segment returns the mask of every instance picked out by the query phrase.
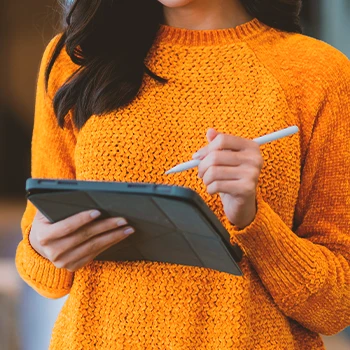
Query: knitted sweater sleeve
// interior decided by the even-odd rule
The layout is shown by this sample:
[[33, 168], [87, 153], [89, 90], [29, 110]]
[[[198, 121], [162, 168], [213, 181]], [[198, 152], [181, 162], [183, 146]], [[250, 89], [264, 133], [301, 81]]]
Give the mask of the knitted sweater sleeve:
[[[58, 78], [57, 69], [52, 71], [49, 84], [48, 92], [46, 92], [45, 85], [45, 69], [53, 49], [58, 39], [56, 36], [47, 47], [43, 56], [39, 72], [36, 97], [36, 101], [33, 136], [32, 143], [32, 178], [52, 178], [71, 179], [75, 178], [75, 170], [73, 157], [74, 147], [76, 142], [71, 121], [67, 120], [65, 128], [61, 129], [58, 125], [54, 113], [52, 105], [52, 98], [55, 88], [58, 83]], [[72, 284], [73, 274], [64, 269], [58, 269], [49, 261], [38, 254], [31, 246], [29, 240], [29, 235], [31, 230], [31, 226], [36, 210], [29, 201], [21, 223], [23, 235], [23, 240], [19, 243], [16, 254], [16, 263], [17, 269], [22, 279], [43, 296], [50, 298], [59, 298], [69, 293]], [[60, 70], [65, 67], [59, 67]]]
[[336, 69], [339, 74], [328, 79], [333, 82], [324, 83], [326, 92], [324, 99], [320, 102], [304, 157], [300, 191], [295, 216], [295, 229], [291, 231], [265, 201], [258, 195], [258, 212], [254, 222], [242, 231], [237, 231], [237, 239], [261, 278], [265, 286], [279, 307], [285, 315], [295, 320], [310, 330], [327, 335], [335, 334], [350, 324], [350, 151], [350, 62], [343, 59], [341, 66]]

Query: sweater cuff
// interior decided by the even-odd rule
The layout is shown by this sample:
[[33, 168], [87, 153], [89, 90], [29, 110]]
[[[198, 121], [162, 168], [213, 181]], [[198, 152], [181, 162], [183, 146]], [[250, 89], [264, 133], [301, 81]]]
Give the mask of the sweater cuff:
[[20, 243], [17, 249], [16, 256], [16, 266], [20, 275], [25, 282], [40, 294], [45, 297], [54, 299], [63, 297], [69, 293], [72, 283], [74, 274], [64, 269], [58, 269], [48, 260], [40, 255], [34, 250], [29, 241], [29, 234], [31, 229], [31, 225], [25, 230], [23, 239]]
[[236, 240], [243, 250], [264, 283], [269, 289], [272, 295], [281, 298], [286, 302], [292, 294], [299, 294], [301, 290], [304, 290], [302, 303], [312, 294], [319, 290], [320, 286], [325, 283], [327, 276], [327, 266], [322, 250], [317, 247], [311, 242], [296, 235], [282, 220], [261, 197], [261, 193], [257, 195], [257, 214], [254, 221], [247, 227], [242, 230], [235, 229], [234, 235]]

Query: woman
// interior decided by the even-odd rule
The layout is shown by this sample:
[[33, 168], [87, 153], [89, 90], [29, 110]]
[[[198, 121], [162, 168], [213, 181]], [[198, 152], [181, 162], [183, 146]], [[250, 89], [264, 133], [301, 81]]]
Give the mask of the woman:
[[[165, 183], [190, 187], [200, 193], [228, 230], [233, 244], [237, 243], [244, 253], [240, 265], [245, 277], [238, 277], [207, 269], [142, 261], [125, 263], [92, 261], [99, 253], [136, 232], [121, 218], [95, 221], [100, 213], [95, 211], [80, 214], [52, 225], [29, 203], [22, 222], [24, 237], [17, 250], [17, 267], [23, 279], [45, 297], [56, 298], [70, 294], [54, 328], [50, 349], [324, 349], [319, 333], [335, 334], [350, 324], [350, 219], [349, 210], [350, 65], [347, 58], [328, 45], [300, 34], [299, 17], [300, 1], [284, 0], [174, 0], [106, 1], [77, 0], [72, 5], [64, 33], [53, 40], [46, 49], [39, 74], [33, 144], [32, 177]], [[291, 125], [298, 125], [301, 133], [259, 148], [251, 139]], [[202, 160], [198, 169], [166, 177], [163, 172], [193, 156]]]

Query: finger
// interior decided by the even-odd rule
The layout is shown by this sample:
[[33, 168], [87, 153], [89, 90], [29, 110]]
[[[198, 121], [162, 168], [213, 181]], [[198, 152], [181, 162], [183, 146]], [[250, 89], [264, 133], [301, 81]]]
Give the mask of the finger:
[[215, 129], [211, 128], [207, 131], [207, 139], [209, 143], [213, 141], [218, 134], [219, 136], [219, 131], [218, 133]]
[[102, 220], [90, 223], [79, 229], [68, 236], [57, 239], [57, 243], [55, 245], [55, 252], [57, 256], [61, 255], [70, 250], [78, 246], [96, 236], [122, 227], [127, 225], [127, 221], [123, 218], [108, 218], [110, 219]]
[[231, 180], [215, 181], [210, 184], [207, 188], [207, 192], [211, 195], [218, 194], [228, 194], [234, 197], [241, 198], [249, 198], [255, 195], [257, 183], [252, 180], [241, 179], [239, 180]]
[[74, 272], [90, 263], [92, 261], [98, 256], [102, 253], [110, 248], [115, 245], [121, 242], [123, 240], [121, 240], [117, 242], [112, 241], [108, 246], [105, 246], [98, 251], [77, 261], [71, 262], [68, 267], [68, 270], [72, 272]]
[[199, 150], [195, 153], [193, 154], [192, 158], [196, 160], [201, 160], [203, 159], [208, 155], [209, 151], [209, 145], [208, 145], [204, 147]]
[[198, 175], [201, 179], [207, 170], [212, 166], [229, 166], [234, 167], [238, 166], [242, 164], [245, 158], [240, 152], [224, 151], [213, 151], [203, 159], [200, 163], [198, 167]]
[[240, 151], [250, 148], [260, 152], [259, 145], [254, 141], [235, 136], [231, 135], [223, 134], [219, 133], [213, 140], [210, 144], [197, 151], [193, 156], [193, 159], [197, 159], [201, 160], [205, 158], [210, 152], [217, 150], [221, 150]]
[[233, 167], [217, 166], [211, 166], [205, 173], [203, 177], [203, 183], [207, 186], [216, 181], [236, 181], [241, 179], [241, 175], [239, 171], [236, 170], [238, 169]]
[[72, 233], [76, 231], [80, 228], [93, 221], [97, 219], [101, 214], [98, 210], [91, 210], [90, 211], [86, 211], [75, 215], [51, 225], [50, 232], [51, 239], [58, 239], [67, 236]]
[[258, 169], [247, 166], [231, 167], [218, 166], [214, 166], [209, 168], [203, 177], [203, 181], [206, 186], [208, 186], [212, 183], [216, 181], [238, 181], [242, 180], [247, 182], [257, 184], [259, 177], [260, 173]]
[[94, 237], [88, 241], [64, 254], [55, 262], [55, 267], [65, 268], [71, 270], [75, 270], [80, 261], [86, 262], [90, 261], [99, 254], [107, 249], [111, 246], [120, 242], [130, 236], [134, 231], [134, 229], [130, 227], [124, 227], [126, 228], [111, 231], [101, 235]]
[[241, 151], [246, 149], [253, 148], [258, 150], [259, 149], [259, 145], [255, 142], [254, 141], [243, 138], [236, 136], [224, 134], [219, 134], [208, 146], [208, 151], [209, 153], [215, 150], [222, 150]]
[[[203, 159], [208, 153], [208, 146], [205, 146], [199, 150], [193, 155], [193, 159]], [[208, 130], [206, 136], [209, 143], [213, 141], [218, 134], [219, 136], [219, 132], [212, 128], [211, 128], [209, 129]]]

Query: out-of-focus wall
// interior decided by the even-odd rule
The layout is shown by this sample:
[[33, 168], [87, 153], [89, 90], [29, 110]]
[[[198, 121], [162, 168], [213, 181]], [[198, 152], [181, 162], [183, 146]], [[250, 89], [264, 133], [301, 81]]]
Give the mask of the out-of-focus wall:
[[350, 0], [322, 0], [319, 2], [320, 10], [321, 25], [320, 30], [320, 37], [327, 42], [331, 43], [334, 46], [340, 50], [350, 58]]
[[44, 46], [47, 44], [47, 40], [53, 35], [54, 29], [58, 23], [58, 16], [57, 11], [59, 8], [57, 0], [32, 0], [28, 1], [18, 0], [2, 0], [3, 4], [4, 10], [0, 15], [1, 19], [1, 36], [4, 50], [1, 55], [1, 74], [0, 87], [2, 102], [9, 106], [13, 113], [14, 117], [19, 119], [24, 124], [27, 129], [31, 129], [33, 116], [33, 102], [35, 90], [34, 86], [36, 79], [37, 71]]
[[30, 142], [34, 110], [35, 85], [40, 59], [47, 41], [52, 37], [58, 20], [57, 10], [59, 6], [57, 0], [32, 0], [28, 1], [18, 0], [2, 0], [0, 11], [0, 43], [1, 47], [0, 64], [0, 187], [0, 198], [4, 197], [23, 196], [24, 182], [29, 175], [30, 165]]

